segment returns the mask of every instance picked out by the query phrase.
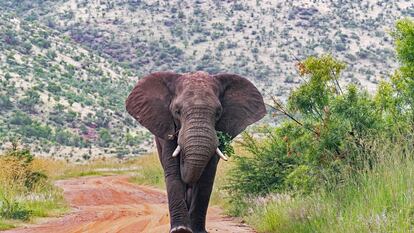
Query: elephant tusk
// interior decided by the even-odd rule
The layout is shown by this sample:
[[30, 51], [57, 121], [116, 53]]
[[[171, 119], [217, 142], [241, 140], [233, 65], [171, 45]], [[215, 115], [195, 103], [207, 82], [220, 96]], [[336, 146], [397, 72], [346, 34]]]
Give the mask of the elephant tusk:
[[227, 157], [221, 152], [219, 148], [218, 149], [217, 147], [216, 152], [220, 157], [222, 159], [225, 161], [228, 161], [228, 157]]
[[181, 149], [179, 145], [178, 145], [174, 151], [172, 155], [172, 157], [175, 157], [180, 153]]

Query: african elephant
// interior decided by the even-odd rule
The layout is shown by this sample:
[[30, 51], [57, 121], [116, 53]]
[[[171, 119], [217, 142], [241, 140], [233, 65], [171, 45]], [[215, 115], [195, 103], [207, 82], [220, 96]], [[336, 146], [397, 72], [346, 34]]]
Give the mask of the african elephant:
[[206, 232], [205, 225], [206, 214], [219, 158], [228, 159], [218, 149], [217, 131], [225, 132], [233, 138], [243, 131], [246, 127], [262, 118], [266, 112], [262, 96], [253, 84], [244, 78], [233, 74], [226, 74], [210, 75], [204, 72], [181, 74], [170, 72], [156, 72], [141, 79], [136, 85], [126, 100], [126, 109], [138, 122], [154, 134], [159, 156], [164, 172], [167, 189], [171, 228], [170, 232]]

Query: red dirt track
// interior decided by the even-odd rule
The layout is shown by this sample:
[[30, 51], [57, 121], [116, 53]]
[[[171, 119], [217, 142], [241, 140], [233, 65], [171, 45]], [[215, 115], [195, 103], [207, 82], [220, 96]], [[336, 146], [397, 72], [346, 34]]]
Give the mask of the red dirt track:
[[[167, 200], [165, 192], [152, 188], [136, 185], [128, 182], [128, 176], [110, 176], [106, 177], [87, 177], [58, 181], [56, 184], [64, 190], [64, 197], [72, 208], [72, 212], [60, 218], [51, 219], [44, 223], [6, 231], [8, 233], [113, 233], [117, 232], [128, 233], [142, 232], [149, 233], [166, 233], [169, 229], [169, 220], [167, 204]], [[238, 233], [250, 233], [254, 231], [232, 218], [226, 217], [222, 215], [220, 209], [215, 207], [209, 207], [207, 226], [209, 232]]]

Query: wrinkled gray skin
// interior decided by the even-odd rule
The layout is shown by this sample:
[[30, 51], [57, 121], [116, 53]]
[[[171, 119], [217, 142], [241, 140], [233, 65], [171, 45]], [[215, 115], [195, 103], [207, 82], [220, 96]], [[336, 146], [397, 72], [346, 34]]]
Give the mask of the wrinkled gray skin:
[[[262, 118], [266, 113], [261, 93], [246, 79], [236, 75], [228, 74], [210, 75], [203, 72], [198, 72], [186, 74], [178, 74], [170, 72], [158, 72], [149, 75], [140, 80], [128, 97], [126, 103], [126, 108], [129, 113], [156, 136], [156, 143], [160, 160], [164, 170], [168, 196], [171, 228], [171, 232], [206, 232], [205, 225], [206, 214], [219, 158], [215, 151], [218, 146], [216, 131], [222, 131], [228, 133], [231, 137], [235, 137], [249, 125]], [[177, 157], [171, 157], [178, 144], [182, 147], [181, 152]]]

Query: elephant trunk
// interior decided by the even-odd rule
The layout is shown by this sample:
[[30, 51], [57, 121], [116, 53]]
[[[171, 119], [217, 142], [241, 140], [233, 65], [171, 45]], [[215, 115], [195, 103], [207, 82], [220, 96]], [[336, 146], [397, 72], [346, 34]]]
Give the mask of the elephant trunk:
[[181, 176], [183, 181], [188, 184], [192, 184], [197, 182], [201, 176], [206, 166], [216, 151], [218, 144], [218, 140], [217, 138], [213, 120], [210, 112], [202, 111], [194, 111], [188, 115], [188, 119], [183, 126], [182, 130], [180, 132], [180, 144], [182, 152], [181, 163]]

